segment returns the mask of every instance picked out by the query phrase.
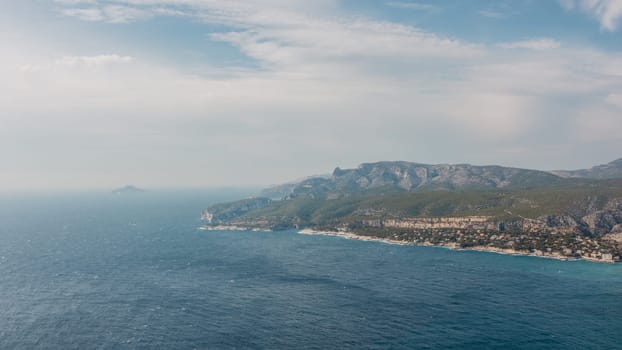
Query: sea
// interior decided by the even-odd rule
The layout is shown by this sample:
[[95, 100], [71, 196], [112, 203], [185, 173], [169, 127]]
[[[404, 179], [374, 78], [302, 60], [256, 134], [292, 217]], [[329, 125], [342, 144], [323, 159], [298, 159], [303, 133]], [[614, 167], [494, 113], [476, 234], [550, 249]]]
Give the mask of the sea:
[[200, 231], [200, 211], [211, 203], [245, 197], [246, 192], [231, 190], [188, 190], [116, 195], [110, 193], [10, 194], [0, 195], [0, 349], [519, 349], [622, 349], [622, 265], [549, 259], [351, 240], [338, 237], [302, 235], [293, 230], [276, 232]]

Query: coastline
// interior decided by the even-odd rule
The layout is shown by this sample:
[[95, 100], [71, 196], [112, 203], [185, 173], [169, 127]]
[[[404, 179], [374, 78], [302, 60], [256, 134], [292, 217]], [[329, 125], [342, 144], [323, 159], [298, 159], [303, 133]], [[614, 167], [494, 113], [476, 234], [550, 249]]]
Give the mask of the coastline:
[[263, 229], [247, 227], [232, 225], [219, 225], [215, 226], [201, 226], [197, 229], [207, 231], [242, 231], [263, 232], [272, 232], [272, 230], [268, 229]]
[[370, 236], [363, 236], [347, 231], [328, 231], [316, 230], [305, 228], [297, 232], [298, 234], [315, 235], [321, 235], [341, 237], [346, 239], [350, 239], [379, 242], [390, 244], [404, 245], [408, 245], [445, 248], [453, 250], [476, 251], [500, 254], [504, 255], [525, 256], [552, 259], [563, 261], [578, 261], [582, 260], [592, 262], [612, 264], [616, 262], [594, 258], [586, 257], [577, 258], [564, 256], [558, 253], [549, 253], [537, 254], [533, 252], [523, 251], [511, 249], [486, 246], [458, 247], [454, 244], [442, 245], [438, 245], [427, 243], [408, 242]]
[[414, 245], [411, 243], [402, 241], [383, 238], [369, 236], [365, 236], [357, 235], [351, 232], [343, 231], [326, 231], [316, 230], [305, 228], [297, 232], [298, 234], [315, 235], [321, 235], [343, 237], [341, 238], [349, 239], [367, 241], [382, 242], [382, 243], [402, 245]]
[[[539, 253], [503, 248], [487, 246], [460, 247], [455, 244], [434, 244], [427, 242], [410, 242], [372, 236], [363, 236], [347, 231], [337, 231], [317, 230], [305, 228], [297, 231], [298, 234], [332, 236], [355, 240], [385, 243], [390, 244], [430, 247], [436, 247], [459, 251], [475, 251], [500, 254], [504, 255], [523, 256], [552, 259], [563, 261], [584, 261], [600, 263], [614, 264], [618, 261], [612, 261], [589, 257], [580, 257], [580, 258], [564, 256], [557, 252], [551, 253], [545, 252]], [[232, 225], [219, 225], [215, 226], [202, 226], [198, 228], [199, 230], [210, 231], [233, 231], [256, 232], [271, 232], [274, 230]]]

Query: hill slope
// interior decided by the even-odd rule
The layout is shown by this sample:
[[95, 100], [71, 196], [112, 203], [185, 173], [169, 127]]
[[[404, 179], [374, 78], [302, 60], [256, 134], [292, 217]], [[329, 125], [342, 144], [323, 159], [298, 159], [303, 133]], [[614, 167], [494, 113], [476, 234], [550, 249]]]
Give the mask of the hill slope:
[[603, 179], [622, 178], [622, 158], [616, 160], [606, 164], [600, 165], [595, 166], [589, 169], [571, 170], [561, 170], [553, 171], [552, 173], [559, 176], [564, 177], [589, 178], [599, 179]]

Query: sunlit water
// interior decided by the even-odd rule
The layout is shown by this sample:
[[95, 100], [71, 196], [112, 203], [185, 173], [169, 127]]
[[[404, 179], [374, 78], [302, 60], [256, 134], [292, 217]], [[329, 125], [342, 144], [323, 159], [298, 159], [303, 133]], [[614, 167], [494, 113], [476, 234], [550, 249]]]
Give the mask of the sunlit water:
[[292, 231], [268, 233], [199, 231], [199, 211], [209, 203], [236, 196], [233, 193], [148, 193], [130, 196], [115, 196], [110, 194], [3, 197], [0, 203], [0, 349], [269, 349], [292, 348], [319, 349], [365, 348], [378, 349], [491, 349], [622, 349], [622, 266], [580, 262], [562, 262], [554, 260], [348, 240], [335, 237], [299, 235]]

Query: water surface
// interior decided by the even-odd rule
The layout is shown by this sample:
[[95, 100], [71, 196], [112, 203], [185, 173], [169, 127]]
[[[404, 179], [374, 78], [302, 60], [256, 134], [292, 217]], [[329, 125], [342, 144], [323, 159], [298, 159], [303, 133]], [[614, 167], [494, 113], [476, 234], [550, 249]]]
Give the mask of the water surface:
[[210, 203], [241, 195], [218, 192], [148, 193], [125, 197], [106, 194], [3, 196], [0, 206], [0, 349], [276, 349], [280, 348], [459, 349], [607, 349], [622, 348], [622, 265], [570, 262], [478, 252], [395, 245], [342, 239], [338, 237], [299, 235], [294, 232], [227, 232], [198, 230], [200, 210]]

